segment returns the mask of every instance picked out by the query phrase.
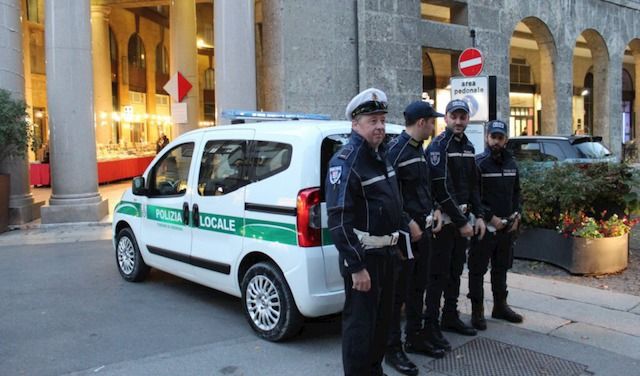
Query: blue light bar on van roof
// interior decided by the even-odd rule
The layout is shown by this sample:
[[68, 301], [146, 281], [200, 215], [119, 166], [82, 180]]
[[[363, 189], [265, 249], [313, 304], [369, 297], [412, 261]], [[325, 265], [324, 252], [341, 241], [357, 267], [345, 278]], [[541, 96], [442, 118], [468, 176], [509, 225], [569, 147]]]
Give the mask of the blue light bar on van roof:
[[223, 118], [232, 119], [257, 120], [330, 120], [330, 116], [323, 114], [290, 113], [288, 112], [266, 112], [260, 111], [238, 110], [225, 110], [221, 113]]

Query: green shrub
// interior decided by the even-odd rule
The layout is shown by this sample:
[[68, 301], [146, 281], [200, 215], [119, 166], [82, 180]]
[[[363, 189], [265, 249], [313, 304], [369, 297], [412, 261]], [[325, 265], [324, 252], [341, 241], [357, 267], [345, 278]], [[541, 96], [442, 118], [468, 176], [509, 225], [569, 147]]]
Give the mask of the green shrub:
[[29, 144], [34, 141], [33, 132], [32, 128], [27, 120], [26, 105], [24, 101], [14, 99], [9, 91], [0, 88], [0, 163], [7, 158], [18, 157], [25, 157]]
[[528, 163], [520, 165], [521, 185], [523, 204], [523, 223], [533, 227], [555, 229], [561, 224], [564, 213], [583, 213], [600, 221], [606, 212], [606, 218], [615, 214], [622, 216], [636, 213], [640, 207], [639, 195], [635, 190], [639, 181], [637, 172], [625, 163], [559, 164], [548, 167], [541, 167], [540, 164]]

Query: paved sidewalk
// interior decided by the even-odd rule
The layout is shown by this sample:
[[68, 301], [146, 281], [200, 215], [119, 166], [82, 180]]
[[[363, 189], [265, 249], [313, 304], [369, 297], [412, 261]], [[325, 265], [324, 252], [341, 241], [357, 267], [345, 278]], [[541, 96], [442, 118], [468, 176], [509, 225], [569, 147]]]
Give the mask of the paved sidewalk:
[[[491, 294], [488, 278], [485, 282], [486, 310], [489, 329], [476, 337], [463, 337], [445, 333], [454, 346], [454, 351], [442, 360], [410, 355], [422, 368], [421, 374], [436, 375], [472, 375], [492, 374], [488, 369], [500, 370], [505, 375], [528, 375], [527, 371], [510, 370], [512, 366], [531, 360], [558, 370], [544, 374], [565, 375], [638, 375], [640, 367], [640, 297], [596, 289], [558, 281], [510, 273], [508, 278], [510, 289], [509, 302], [518, 311], [525, 315], [525, 323], [517, 325], [491, 319]], [[112, 374], [170, 374], [174, 371], [183, 374], [199, 374], [212, 364], [245, 364], [222, 373], [231, 375], [254, 374], [247, 371], [261, 358], [263, 362], [267, 354], [278, 353], [292, 360], [289, 364], [265, 364], [262, 374], [296, 374], [306, 369], [306, 374], [334, 374], [340, 370], [339, 338], [327, 338], [327, 350], [300, 357], [300, 350], [304, 343], [272, 344], [252, 337], [242, 339], [242, 343], [255, 341], [257, 354], [240, 354], [232, 352], [236, 343], [216, 343], [177, 354], [162, 354], [146, 359], [112, 365], [98, 372]], [[68, 243], [91, 240], [109, 240], [111, 236], [109, 222], [96, 224], [34, 225], [0, 234], [0, 246], [33, 244]], [[463, 274], [460, 309], [464, 314], [470, 314], [470, 305], [466, 296], [467, 276]], [[494, 359], [477, 353], [490, 347], [506, 356], [506, 360]], [[387, 368], [387, 373], [394, 376], [394, 371]], [[86, 370], [91, 374], [97, 370]]]

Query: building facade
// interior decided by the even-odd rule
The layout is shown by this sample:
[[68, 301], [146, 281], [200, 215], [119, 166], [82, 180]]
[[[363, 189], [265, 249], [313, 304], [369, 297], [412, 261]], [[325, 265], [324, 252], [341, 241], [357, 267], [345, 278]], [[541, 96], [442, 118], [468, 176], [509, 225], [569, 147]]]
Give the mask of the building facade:
[[[402, 110], [408, 102], [422, 98], [443, 109], [450, 97], [449, 78], [458, 75], [457, 58], [464, 49], [474, 46], [484, 52], [484, 75], [496, 76], [497, 118], [510, 121], [513, 134], [570, 134], [579, 130], [599, 136], [619, 156], [624, 143], [637, 137], [640, 95], [636, 79], [640, 73], [640, 1], [630, 0], [357, 0], [0, 0], [0, 47], [3, 51], [0, 86], [27, 100], [36, 132], [48, 148], [39, 149], [26, 160], [4, 162], [0, 171], [11, 173], [11, 223], [25, 223], [42, 215], [43, 222], [96, 221], [106, 214], [106, 204], [98, 192], [100, 161], [155, 154], [155, 141], [163, 132], [172, 138], [188, 130], [225, 123], [219, 113], [228, 108], [323, 113], [341, 120], [346, 102], [359, 90], [372, 86], [384, 90], [390, 98], [390, 121], [402, 123]], [[47, 204], [33, 202], [30, 174], [36, 164], [49, 164], [52, 195]], [[179, 71], [193, 86], [183, 101], [187, 119], [175, 119], [175, 102], [162, 87]]]

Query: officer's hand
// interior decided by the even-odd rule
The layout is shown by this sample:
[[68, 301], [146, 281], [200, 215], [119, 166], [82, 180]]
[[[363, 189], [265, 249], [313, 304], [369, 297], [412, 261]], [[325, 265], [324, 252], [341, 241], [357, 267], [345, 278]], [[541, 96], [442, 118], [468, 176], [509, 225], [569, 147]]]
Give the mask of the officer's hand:
[[411, 236], [411, 242], [418, 242], [421, 238], [423, 234], [423, 232], [418, 223], [413, 220], [412, 219], [409, 223], [409, 228]]
[[519, 226], [520, 219], [519, 217], [515, 219], [512, 224], [508, 231], [509, 232], [513, 232], [517, 230]]
[[442, 214], [440, 210], [435, 210], [433, 215], [433, 219], [432, 232], [434, 233], [438, 233], [442, 228], [443, 227]]
[[484, 237], [486, 229], [486, 226], [483, 219], [481, 218], [477, 218], [475, 224], [475, 229], [474, 234], [479, 236], [478, 237], [479, 241], [480, 240]]
[[494, 215], [491, 219], [490, 222], [490, 223], [497, 231], [502, 230], [505, 226], [505, 225], [500, 218], [499, 218]]
[[466, 223], [463, 227], [459, 228], [459, 231], [461, 236], [466, 238], [470, 238], [474, 234], [474, 230], [472, 226], [468, 223]]
[[371, 286], [371, 282], [369, 273], [365, 268], [355, 273], [352, 273], [353, 289], [359, 291], [366, 292], [370, 290]]

